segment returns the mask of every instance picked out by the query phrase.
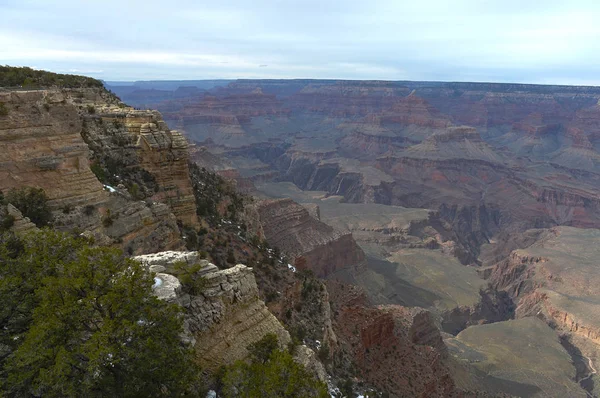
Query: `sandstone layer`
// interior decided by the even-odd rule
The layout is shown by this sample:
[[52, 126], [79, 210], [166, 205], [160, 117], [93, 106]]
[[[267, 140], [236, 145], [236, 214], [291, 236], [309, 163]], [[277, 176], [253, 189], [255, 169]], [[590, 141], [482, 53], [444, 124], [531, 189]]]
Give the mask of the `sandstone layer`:
[[89, 150], [80, 133], [82, 124], [76, 107], [68, 101], [68, 94], [57, 90], [53, 91], [24, 91], [0, 92], [0, 102], [4, 103], [8, 111], [7, 116], [0, 116], [0, 190], [4, 191], [24, 186], [42, 187], [51, 200], [50, 204], [55, 208], [88, 204], [98, 204], [106, 199], [106, 195], [101, 184], [89, 169]]
[[296, 264], [302, 264], [310, 269], [318, 276], [323, 277], [329, 275], [342, 268], [357, 264], [364, 260], [364, 254], [353, 239], [351, 234], [341, 233], [333, 228], [311, 217], [306, 209], [290, 199], [268, 200], [259, 203], [257, 208], [265, 236], [269, 243], [279, 248], [294, 258]]
[[[154, 200], [166, 203], [170, 206], [178, 220], [188, 225], [197, 226], [198, 222], [195, 210], [195, 203], [189, 175], [187, 141], [179, 132], [169, 129], [158, 112], [138, 110], [100, 103], [95, 105], [95, 113], [84, 115], [85, 122], [82, 133], [88, 144], [94, 151], [94, 157], [96, 161], [109, 165], [108, 172], [113, 174], [108, 178], [122, 179], [125, 184], [129, 183], [129, 190], [135, 194], [139, 191]], [[129, 178], [140, 182], [128, 181], [125, 175], [119, 175], [139, 168], [142, 178]], [[151, 178], [153, 191], [143, 192], [145, 182]], [[139, 188], [131, 188], [134, 182]]]
[[[102, 110], [119, 112], [118, 117], [126, 118], [128, 108], [102, 89], [50, 89], [30, 91], [0, 91], [0, 98], [7, 110], [7, 115], [1, 116], [0, 131], [0, 190], [4, 191], [25, 186], [43, 188], [49, 199], [55, 216], [54, 225], [57, 229], [68, 231], [76, 229], [95, 239], [96, 243], [104, 245], [119, 245], [131, 254], [182, 248], [183, 244], [173, 211], [184, 221], [195, 222], [195, 206], [187, 171], [187, 156], [185, 140], [180, 134], [168, 135], [163, 121], [161, 133], [152, 130], [150, 119], [160, 117], [157, 113], [139, 111], [141, 116], [130, 118], [129, 127], [108, 117], [105, 124], [102, 118]], [[135, 180], [122, 181], [129, 186], [105, 187], [91, 170], [90, 159], [98, 154], [99, 148], [104, 149], [107, 157], [133, 154], [132, 159], [152, 171], [146, 171], [153, 181], [160, 181], [164, 188], [153, 194], [151, 201], [140, 202], [135, 189]], [[131, 141], [124, 128], [130, 128], [141, 140], [145, 138], [154, 145], [132, 145], [132, 152], [128, 152], [127, 143]], [[90, 145], [90, 130], [97, 134], [99, 145]], [[147, 132], [140, 131], [145, 123]]]
[[179, 303], [185, 308], [185, 328], [194, 340], [194, 347], [201, 365], [215, 372], [219, 366], [231, 364], [237, 360], [248, 358], [247, 346], [259, 340], [268, 333], [275, 333], [283, 349], [290, 341], [290, 335], [259, 298], [258, 288], [251, 268], [240, 264], [228, 269], [220, 270], [214, 265], [205, 260], [201, 260], [196, 252], [165, 252], [151, 255], [139, 256], [135, 258], [151, 269], [162, 272], [158, 274], [159, 279], [163, 273], [168, 275], [169, 271], [176, 262], [183, 262], [190, 265], [200, 264], [201, 268], [198, 272], [204, 281], [201, 293], [197, 295], [187, 294], [177, 282], [169, 281], [169, 289], [159, 291], [160, 297]]

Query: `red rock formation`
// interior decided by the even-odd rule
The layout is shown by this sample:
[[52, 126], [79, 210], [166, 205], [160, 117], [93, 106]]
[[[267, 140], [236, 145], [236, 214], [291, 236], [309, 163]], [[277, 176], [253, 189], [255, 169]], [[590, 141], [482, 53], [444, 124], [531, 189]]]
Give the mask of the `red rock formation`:
[[257, 208], [266, 238], [269, 243], [287, 253], [295, 260], [301, 258], [300, 264], [304, 264], [318, 276], [323, 277], [343, 268], [350, 267], [359, 263], [364, 260], [364, 254], [349, 233], [344, 234], [321, 222], [311, 217], [306, 209], [290, 199], [283, 199], [279, 200], [269, 200], [258, 203]]
[[451, 122], [449, 118], [441, 113], [427, 102], [426, 100], [416, 95], [412, 94], [395, 102], [389, 110], [385, 110], [380, 118], [382, 123], [394, 123], [406, 125], [413, 125], [436, 128], [444, 128], [450, 126]]
[[334, 330], [338, 338], [340, 355], [349, 355], [352, 359], [364, 379], [381, 390], [389, 392], [394, 396], [427, 397], [455, 397], [462, 396], [462, 392], [457, 389], [444, 362], [447, 352], [439, 332], [426, 311], [395, 306], [370, 307], [367, 303], [363, 292], [356, 287], [330, 282], [328, 286], [334, 307]]
[[364, 116], [374, 113], [378, 113], [383, 109], [388, 109], [396, 102], [398, 97], [409, 95], [410, 90], [404, 87], [398, 87], [389, 82], [336, 82], [328, 85], [316, 83], [308, 84], [299, 92], [290, 97], [289, 102], [292, 108], [339, 117], [352, 116]]

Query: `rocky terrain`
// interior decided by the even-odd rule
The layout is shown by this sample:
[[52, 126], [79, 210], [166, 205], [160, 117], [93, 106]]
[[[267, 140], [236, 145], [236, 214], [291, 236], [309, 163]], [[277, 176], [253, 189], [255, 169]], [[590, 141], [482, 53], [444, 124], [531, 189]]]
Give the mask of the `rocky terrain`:
[[[218, 84], [203, 94], [174, 99], [163, 96], [148, 98], [154, 107], [165, 111], [166, 123], [180, 129], [197, 147], [204, 165], [237, 180], [246, 191], [264, 199], [261, 217], [266, 238], [295, 257], [313, 251], [313, 246], [348, 236], [352, 239], [324, 254], [327, 264], [312, 269], [327, 280], [335, 334], [342, 352], [356, 363], [374, 384], [410, 396], [405, 383], [387, 374], [385, 354], [377, 349], [357, 349], [356, 332], [345, 332], [346, 323], [361, 325], [359, 318], [338, 318], [345, 299], [356, 300], [356, 316], [373, 320], [377, 336], [384, 336], [406, 319], [408, 308], [428, 308], [433, 325], [443, 332], [448, 352], [432, 343], [443, 365], [434, 372], [441, 381], [447, 369], [449, 384], [432, 386], [431, 394], [451, 395], [451, 389], [523, 396], [599, 396], [595, 387], [598, 337], [594, 305], [596, 269], [593, 265], [595, 237], [600, 226], [599, 187], [600, 88], [481, 83], [284, 80], [240, 80]], [[332, 280], [361, 287], [356, 295], [342, 295]], [[528, 360], [515, 361], [515, 357], [525, 351]], [[363, 254], [358, 261], [354, 244]], [[493, 348], [485, 347], [493, 339]]]
[[3, 196], [18, 187], [43, 188], [52, 214], [52, 227], [90, 238], [97, 245], [120, 247], [155, 273], [155, 295], [184, 308], [185, 340], [192, 342], [209, 384], [215, 382], [219, 367], [248, 358], [248, 346], [271, 333], [334, 392], [351, 385], [356, 393], [372, 391], [393, 396], [456, 397], [485, 396], [598, 396], [596, 365], [600, 359], [596, 251], [600, 228], [598, 155], [600, 131], [600, 89], [586, 87], [404, 82], [273, 81], [208, 82], [184, 88], [172, 82], [156, 88], [150, 83], [122, 89], [135, 105], [154, 106], [162, 111], [133, 109], [98, 84], [77, 88], [0, 89], [0, 229], [22, 234], [37, 227]]
[[[159, 298], [178, 303], [185, 308], [187, 314], [185, 328], [191, 339], [195, 342], [194, 346], [203, 367], [216, 371], [222, 364], [231, 364], [248, 356], [247, 346], [258, 341], [268, 333], [276, 334], [280, 343], [284, 348], [290, 341], [289, 333], [268, 309], [263, 301], [259, 299], [258, 288], [251, 269], [241, 264], [221, 271], [214, 265], [205, 260], [200, 259], [197, 252], [162, 252], [154, 254], [138, 256], [134, 258], [156, 273], [155, 291]], [[179, 280], [169, 273], [177, 262], [184, 262], [190, 266], [199, 265], [198, 274], [205, 282], [201, 293], [191, 294], [185, 292]]]
[[[124, 120], [127, 110], [119, 101], [99, 89], [53, 90], [9, 91], [0, 93], [7, 113], [0, 128], [2, 132], [2, 177], [0, 181], [2, 191], [25, 186], [43, 188], [50, 200], [49, 204], [56, 212], [55, 225], [59, 228], [84, 231], [94, 237], [99, 243], [120, 245], [132, 253], [182, 248], [183, 244], [177, 224], [176, 212], [183, 221], [191, 221], [195, 218], [192, 195], [192, 206], [188, 213], [177, 211], [180, 207], [178, 202], [168, 205], [163, 201], [138, 201], [143, 197], [133, 195], [123, 184], [114, 186], [103, 185], [92, 171], [91, 160], [98, 152], [91, 153], [96, 147], [86, 144], [89, 119], [103, 123], [101, 110], [119, 109]], [[148, 158], [145, 163], [153, 173], [146, 171], [148, 178], [153, 180], [168, 179], [169, 170], [177, 168], [171, 165], [175, 159], [152, 163]], [[123, 139], [131, 142], [128, 156], [146, 152], [132, 140], [136, 137], [134, 128], [130, 134], [124, 122], [121, 128], [125, 135]], [[114, 147], [114, 153], [124, 151], [117, 140], [104, 139], [106, 148]], [[115, 169], [109, 178], [102, 169], [102, 176], [106, 178], [105, 183], [118, 182]], [[113, 129], [114, 123], [108, 119], [104, 127], [95, 131], [104, 131]], [[142, 122], [131, 112], [131, 127]], [[187, 168], [187, 156], [184, 145], [182, 154], [184, 163]], [[192, 188], [188, 176], [184, 174], [189, 192]], [[168, 187], [163, 191], [171, 191], [172, 187]], [[138, 111], [142, 115], [148, 112]]]
[[[41, 188], [48, 198], [53, 228], [90, 238], [95, 245], [119, 247], [156, 273], [154, 291], [160, 298], [183, 306], [186, 333], [181, 338], [193, 343], [198, 360], [206, 371], [207, 384], [214, 383], [218, 368], [247, 357], [249, 345], [274, 332], [282, 348], [293, 347], [296, 361], [307, 367], [335, 393], [338, 385], [353, 385], [356, 392], [374, 391], [399, 396], [464, 396], [465, 392], [450, 378], [449, 358], [434, 317], [425, 310], [408, 308], [391, 299], [382, 307], [374, 292], [351, 286], [368, 267], [369, 258], [352, 234], [362, 222], [359, 207], [333, 227], [320, 219], [332, 220], [335, 202], [325, 205], [280, 200], [260, 201], [241, 195], [229, 182], [194, 163], [211, 168], [223, 153], [214, 155], [193, 146], [191, 151], [183, 135], [169, 128], [158, 111], [132, 109], [112, 94], [94, 85], [83, 88], [50, 87], [31, 89], [0, 89], [0, 165], [0, 191], [5, 194], [22, 187]], [[392, 214], [373, 231], [365, 230], [359, 241], [372, 242], [371, 232], [394, 247], [416, 245], [413, 249], [438, 245], [437, 230], [429, 225], [429, 212], [406, 215], [407, 226]], [[224, 101], [218, 95], [206, 101], [215, 112], [227, 115], [244, 104], [243, 109], [256, 118], [289, 118], [291, 112], [275, 94], [255, 89], [250, 93], [242, 92]], [[16, 207], [2, 199], [0, 206], [1, 228], [21, 234], [36, 227]], [[372, 185], [390, 179], [376, 168], [348, 158], [340, 181], [361, 181], [360, 173], [366, 173]], [[231, 160], [222, 160], [221, 175], [240, 179], [238, 186], [259, 196], [251, 174], [242, 173], [236, 164], [246, 158], [243, 150]], [[217, 131], [233, 122], [226, 118], [184, 120], [184, 124], [210, 121], [210, 131]], [[309, 155], [315, 143], [308, 140], [297, 143], [297, 150]], [[402, 372], [393, 371], [396, 358], [403, 358]], [[450, 227], [436, 225], [443, 236], [453, 233]], [[245, 128], [250, 119], [241, 116], [234, 122]], [[456, 251], [454, 246], [446, 245], [449, 254]], [[239, 133], [227, 127], [232, 136]], [[326, 283], [317, 277], [331, 278]], [[261, 167], [272, 168], [266, 161]]]

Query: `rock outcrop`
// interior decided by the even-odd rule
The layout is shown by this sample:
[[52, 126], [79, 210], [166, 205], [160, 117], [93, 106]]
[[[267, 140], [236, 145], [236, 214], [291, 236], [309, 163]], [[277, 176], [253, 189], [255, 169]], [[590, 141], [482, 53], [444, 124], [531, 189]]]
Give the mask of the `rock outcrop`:
[[291, 256], [297, 265], [307, 267], [313, 271], [317, 276], [323, 277], [331, 274], [343, 268], [348, 268], [359, 263], [364, 260], [364, 254], [358, 246], [350, 233], [342, 233], [310, 216], [306, 208], [289, 199], [269, 200], [259, 203], [257, 208], [267, 241]]
[[36, 225], [31, 222], [29, 218], [23, 216], [21, 212], [10, 203], [6, 207], [6, 214], [14, 218], [13, 224], [10, 229], [17, 234], [21, 234], [36, 229]]
[[[156, 289], [156, 293], [162, 298], [177, 302], [185, 308], [185, 329], [194, 341], [194, 346], [201, 364], [214, 372], [219, 366], [231, 364], [237, 360], [244, 359], [248, 356], [247, 346], [259, 340], [268, 333], [275, 333], [283, 349], [290, 341], [290, 335], [259, 298], [258, 288], [251, 268], [240, 264], [228, 269], [220, 270], [214, 265], [205, 260], [201, 260], [196, 252], [166, 252], [157, 254], [134, 257], [159, 274], [156, 276], [163, 281]], [[166, 277], [176, 262], [183, 262], [190, 265], [200, 265], [199, 275], [203, 281], [201, 294], [196, 295], [187, 294], [180, 284], [172, 280], [172, 276]]]
[[[158, 119], [160, 115], [155, 112], [132, 111], [102, 89], [50, 89], [30, 91], [0, 91], [0, 101], [5, 104], [8, 114], [0, 117], [0, 190], [5, 191], [18, 187], [31, 186], [44, 189], [50, 200], [49, 204], [55, 211], [55, 228], [62, 230], [77, 230], [94, 237], [97, 244], [122, 246], [130, 255], [172, 249], [181, 249], [183, 245], [174, 211], [185, 222], [194, 223], [196, 219], [194, 199], [187, 171], [187, 156], [185, 141], [181, 135], [168, 135], [164, 121], [160, 132], [152, 130], [151, 118]], [[155, 173], [146, 172], [150, 179], [161, 182], [163, 187], [146, 202], [139, 201], [135, 180], [122, 181], [129, 187], [105, 187], [91, 170], [89, 158], [98, 154], [102, 148], [108, 160], [124, 155]], [[150, 144], [129, 145], [132, 141], [127, 128], [142, 141], [145, 136]], [[112, 162], [113, 171], [120, 170], [127, 174], [129, 169], [115, 167], [127, 162]], [[115, 119], [126, 118], [127, 112], [133, 113], [128, 125]], [[92, 129], [99, 141], [89, 141]], [[102, 111], [117, 115], [112, 118]], [[147, 130], [142, 133], [142, 124]]]
[[144, 111], [110, 104], [94, 103], [94, 113], [84, 115], [83, 137], [94, 152], [94, 159], [106, 168], [112, 175], [108, 176], [109, 180], [114, 179], [127, 185], [133, 196], [146, 197], [168, 204], [178, 220], [188, 225], [197, 226], [198, 222], [196, 214], [195, 202], [189, 174], [187, 142], [181, 133], [169, 129], [158, 111]]
[[506, 292], [516, 304], [515, 317], [519, 318], [534, 317], [544, 320], [547, 324], [560, 333], [563, 340], [571, 341], [567, 346], [575, 360], [582, 355], [589, 358], [590, 373], [595, 368], [600, 351], [597, 346], [600, 342], [600, 304], [597, 298], [599, 294], [600, 276], [597, 266], [597, 260], [600, 255], [597, 243], [600, 236], [600, 231], [596, 229], [584, 229], [568, 227], [557, 227], [544, 231], [534, 231], [538, 238], [536, 242], [515, 250], [505, 259], [492, 266], [486, 273], [491, 284], [497, 290]]
[[[334, 306], [334, 329], [338, 337], [340, 346], [338, 356], [343, 358], [346, 354], [358, 368], [361, 375], [367, 381], [381, 390], [391, 392], [396, 396], [443, 397], [457, 397], [462, 395], [456, 387], [445, 362], [447, 351], [440, 334], [431, 317], [426, 311], [393, 305], [377, 307], [369, 306], [363, 293], [358, 288], [334, 283], [328, 283]], [[333, 366], [343, 366], [342, 362], [336, 362]]]

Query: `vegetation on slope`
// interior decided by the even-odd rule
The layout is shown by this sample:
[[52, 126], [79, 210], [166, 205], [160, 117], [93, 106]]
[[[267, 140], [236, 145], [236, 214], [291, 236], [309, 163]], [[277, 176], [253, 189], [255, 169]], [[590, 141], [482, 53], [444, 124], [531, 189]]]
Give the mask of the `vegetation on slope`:
[[22, 239], [7, 233], [0, 236], [0, 356], [2, 392], [8, 396], [44, 396], [89, 397], [168, 396], [199, 395], [198, 374], [191, 349], [181, 344], [182, 320], [178, 307], [159, 300], [152, 294], [153, 278], [137, 263], [124, 257], [122, 252], [116, 249], [90, 247], [90, 241], [48, 229], [29, 234]]
[[326, 385], [319, 381], [302, 366], [296, 363], [289, 352], [278, 349], [277, 337], [273, 334], [268, 334], [259, 341], [248, 347], [251, 357], [251, 362], [238, 361], [233, 365], [225, 368], [222, 383], [222, 395], [226, 397], [262, 397], [267, 398], [290, 397], [318, 397], [323, 398], [329, 396]]
[[103, 83], [99, 80], [84, 76], [65, 74], [59, 74], [47, 71], [37, 70], [27, 67], [14, 67], [6, 65], [0, 66], [0, 87], [46, 88], [54, 87], [65, 88], [103, 88]]
[[43, 189], [31, 187], [22, 187], [22, 188], [10, 190], [7, 194], [5, 198], [0, 197], [0, 204], [9, 203], [16, 207], [22, 213], [24, 217], [28, 217], [36, 226], [41, 227], [47, 226], [51, 223], [53, 218], [48, 202], [49, 199]]
[[223, 219], [234, 222], [238, 220], [239, 215], [243, 212], [245, 204], [252, 201], [251, 197], [237, 192], [234, 186], [215, 173], [199, 167], [196, 163], [189, 163], [190, 175], [192, 180], [198, 216], [203, 218], [213, 225]]

